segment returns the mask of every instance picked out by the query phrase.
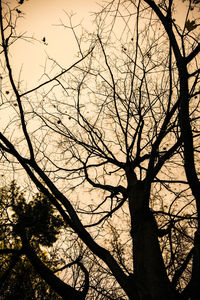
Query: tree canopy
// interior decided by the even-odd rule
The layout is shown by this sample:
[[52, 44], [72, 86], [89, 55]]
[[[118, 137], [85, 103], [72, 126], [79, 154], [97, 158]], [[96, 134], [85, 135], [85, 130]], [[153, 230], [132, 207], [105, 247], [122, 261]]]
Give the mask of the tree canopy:
[[[54, 215], [53, 207], [47, 200], [45, 196], [39, 193], [34, 196], [32, 200], [27, 203], [24, 195], [17, 186], [15, 182], [11, 182], [11, 184], [0, 189], [0, 197], [1, 201], [0, 206], [1, 221], [0, 222], [1, 226], [0, 255], [1, 255], [0, 262], [1, 267], [0, 284], [0, 291], [1, 299], [55, 299], [57, 296], [39, 276], [25, 256], [25, 252], [21, 241], [25, 233], [26, 237], [34, 246], [35, 251], [42, 261], [54, 270], [58, 267], [58, 261], [50, 262], [50, 255], [39, 246], [52, 246], [56, 240], [56, 236], [59, 232], [63, 223], [59, 217]], [[56, 257], [56, 253], [52, 254], [57, 258]]]

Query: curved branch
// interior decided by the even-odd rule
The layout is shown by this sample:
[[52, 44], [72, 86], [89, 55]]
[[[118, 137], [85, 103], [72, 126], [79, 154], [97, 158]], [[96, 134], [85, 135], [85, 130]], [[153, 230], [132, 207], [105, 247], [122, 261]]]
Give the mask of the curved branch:
[[34, 250], [31, 246], [28, 240], [27, 240], [25, 232], [24, 233], [22, 228], [20, 231], [21, 240], [22, 240], [23, 249], [27, 257], [33, 266], [40, 275], [54, 290], [59, 295], [64, 299], [69, 299], [76, 300], [83, 299], [85, 298], [82, 293], [76, 290], [69, 285], [64, 282], [55, 275], [53, 271], [52, 271], [43, 263]]
[[[107, 185], [105, 183], [104, 185], [99, 183], [96, 183], [90, 179], [88, 175], [87, 168], [86, 164], [84, 164], [84, 168], [85, 176], [86, 180], [94, 187], [107, 191], [111, 192], [113, 196], [119, 194], [120, 192], [124, 197], [127, 193], [126, 190], [127, 189], [120, 185], [118, 186]], [[113, 194], [114, 192], [114, 195]]]
[[89, 288], [89, 273], [87, 269], [85, 267], [81, 261], [81, 257], [78, 257], [76, 260], [54, 271], [54, 273], [55, 273], [65, 270], [65, 269], [70, 267], [75, 264], [77, 264], [80, 268], [84, 274], [85, 276], [85, 281], [83, 289], [81, 292], [83, 296], [86, 296], [87, 293]]

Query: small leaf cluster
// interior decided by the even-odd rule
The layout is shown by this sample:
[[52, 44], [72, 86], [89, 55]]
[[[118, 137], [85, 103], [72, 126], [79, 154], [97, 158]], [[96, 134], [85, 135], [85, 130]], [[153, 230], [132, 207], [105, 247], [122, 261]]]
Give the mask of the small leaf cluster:
[[190, 31], [194, 30], [197, 26], [195, 22], [195, 20], [190, 21], [189, 19], [188, 19], [185, 24], [186, 29], [190, 32]]

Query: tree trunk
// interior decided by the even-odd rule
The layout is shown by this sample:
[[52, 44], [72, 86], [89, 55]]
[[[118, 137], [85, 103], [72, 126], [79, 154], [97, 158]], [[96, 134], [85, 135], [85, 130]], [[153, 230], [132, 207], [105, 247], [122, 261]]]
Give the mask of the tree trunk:
[[149, 199], [147, 199], [147, 194], [145, 190], [145, 182], [138, 181], [133, 176], [128, 179], [129, 184], [128, 188], [129, 192], [129, 206], [131, 218], [131, 233], [133, 241], [133, 255], [134, 271], [138, 295], [138, 300], [154, 299], [157, 300], [167, 300], [178, 299], [176, 293], [173, 289], [167, 276], [158, 240], [157, 232], [158, 233], [156, 221], [148, 206]]

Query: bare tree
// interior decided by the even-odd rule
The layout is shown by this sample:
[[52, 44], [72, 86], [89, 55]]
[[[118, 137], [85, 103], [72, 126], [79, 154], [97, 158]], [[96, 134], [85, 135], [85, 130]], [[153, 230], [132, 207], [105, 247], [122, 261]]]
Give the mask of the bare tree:
[[[0, 135], [0, 146], [2, 153], [2, 166], [28, 176], [30, 180], [47, 198], [53, 205], [65, 223], [64, 235], [71, 235], [71, 245], [68, 240], [62, 248], [70, 253], [71, 261], [60, 268], [68, 269], [75, 266], [71, 282], [69, 274], [64, 280], [43, 263], [22, 228], [20, 234], [22, 245], [27, 257], [40, 275], [63, 299], [84, 299], [88, 297], [115, 299], [125, 298], [134, 299], [197, 299], [200, 267], [199, 260], [199, 184], [197, 163], [199, 159], [199, 64], [198, 57], [200, 49], [198, 20], [192, 15], [198, 8], [199, 3], [195, 1], [185, 3], [185, 18], [182, 24], [176, 19], [176, 1], [155, 2], [151, 0], [130, 1], [112, 1], [106, 4], [96, 16], [97, 33], [84, 32], [79, 36], [70, 16], [69, 24], [64, 22], [60, 25], [71, 28], [79, 50], [77, 61], [67, 68], [48, 58], [54, 69], [43, 69], [45, 81], [29, 90], [24, 90], [20, 82], [14, 79], [10, 59], [13, 42], [19, 37], [15, 32], [19, 8], [12, 9], [1, 7], [1, 48], [3, 76], [2, 75], [1, 110], [9, 112], [10, 118]], [[84, 249], [75, 259], [77, 242], [82, 244]]]

